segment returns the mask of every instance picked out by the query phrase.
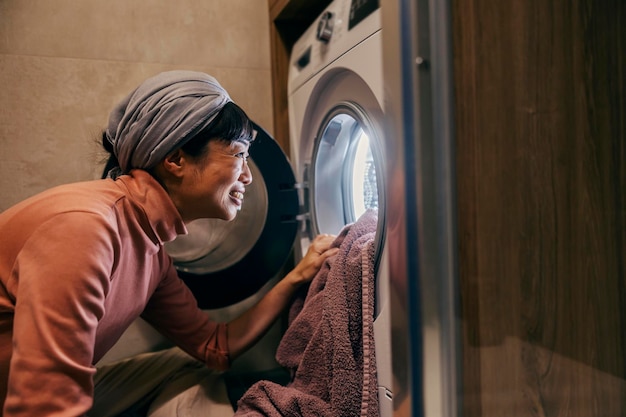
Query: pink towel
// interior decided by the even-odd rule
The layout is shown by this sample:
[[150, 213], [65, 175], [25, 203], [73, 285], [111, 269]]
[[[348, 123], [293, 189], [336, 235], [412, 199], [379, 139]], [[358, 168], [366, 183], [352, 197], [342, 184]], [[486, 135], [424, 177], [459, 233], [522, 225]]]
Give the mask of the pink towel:
[[332, 245], [341, 248], [336, 256], [325, 263], [310, 285], [306, 296], [296, 300], [289, 311], [290, 324], [279, 345], [276, 357], [277, 362], [292, 371], [292, 381], [285, 387], [269, 381], [261, 381], [252, 386], [240, 400], [235, 415], [239, 417], [264, 416], [300, 416], [375, 417], [379, 414], [378, 404], [375, 355], [373, 335], [374, 289], [374, 240], [377, 222], [376, 212], [369, 210], [356, 223], [344, 227]]

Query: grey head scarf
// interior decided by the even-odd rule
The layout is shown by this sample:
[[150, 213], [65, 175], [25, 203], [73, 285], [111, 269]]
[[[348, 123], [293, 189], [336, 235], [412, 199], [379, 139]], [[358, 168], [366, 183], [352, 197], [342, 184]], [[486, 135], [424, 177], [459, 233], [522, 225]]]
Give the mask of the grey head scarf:
[[146, 169], [154, 166], [171, 152], [182, 146], [197, 133], [211, 123], [217, 114], [231, 99], [215, 78], [200, 72], [178, 70], [164, 72], [146, 80], [115, 107], [110, 115], [106, 135], [107, 139], [112, 145], [120, 166], [118, 170], [113, 170], [108, 174], [113, 178], [134, 168]]

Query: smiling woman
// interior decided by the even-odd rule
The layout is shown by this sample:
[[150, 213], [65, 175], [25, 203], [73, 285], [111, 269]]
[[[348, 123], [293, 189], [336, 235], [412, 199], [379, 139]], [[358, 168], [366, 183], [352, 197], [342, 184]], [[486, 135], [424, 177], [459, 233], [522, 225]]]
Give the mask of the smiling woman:
[[[156, 385], [137, 382], [159, 380], [154, 368], [143, 367], [144, 372], [132, 372], [132, 379], [110, 377], [125, 373], [116, 369], [94, 387], [94, 364], [100, 360], [139, 315], [196, 360], [213, 369], [224, 370], [263, 335], [288, 304], [295, 291], [313, 278], [325, 260], [337, 251], [329, 249], [334, 236], [319, 237], [312, 243], [310, 252], [254, 306], [226, 324], [213, 321], [199, 308], [193, 294], [180, 278], [163, 244], [187, 232], [186, 223], [199, 218], [217, 218], [230, 221], [236, 218], [253, 175], [246, 160], [253, 133], [252, 123], [214, 78], [206, 74], [188, 71], [171, 71], [151, 77], [129, 94], [113, 111], [103, 141], [118, 163], [109, 170], [110, 178], [57, 187], [30, 198], [0, 214], [0, 235], [11, 238], [0, 241], [0, 397], [4, 402], [3, 416], [74, 415], [110, 416], [120, 413], [119, 404], [132, 404], [153, 393], [145, 391]], [[158, 369], [164, 379], [179, 369]], [[118, 363], [123, 370], [129, 362]]]

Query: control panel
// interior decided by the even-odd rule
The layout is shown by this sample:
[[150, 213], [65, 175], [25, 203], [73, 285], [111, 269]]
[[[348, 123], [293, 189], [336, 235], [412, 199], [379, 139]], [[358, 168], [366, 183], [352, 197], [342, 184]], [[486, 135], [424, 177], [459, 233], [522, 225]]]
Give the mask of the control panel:
[[[334, 0], [321, 14], [294, 45], [291, 54], [289, 74], [289, 91], [291, 92], [320, 70], [343, 54], [357, 43], [367, 38], [380, 29], [380, 14], [373, 13], [379, 8], [379, 0]], [[377, 20], [366, 24], [360, 24], [369, 19]]]

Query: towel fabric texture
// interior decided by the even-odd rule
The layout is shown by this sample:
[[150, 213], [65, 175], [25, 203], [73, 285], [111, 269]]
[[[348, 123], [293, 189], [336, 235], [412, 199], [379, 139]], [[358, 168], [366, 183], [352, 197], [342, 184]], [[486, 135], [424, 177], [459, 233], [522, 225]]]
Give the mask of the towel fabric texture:
[[238, 402], [235, 417], [266, 416], [270, 417], [297, 416], [375, 417], [379, 414], [373, 328], [375, 278], [374, 267], [375, 247], [374, 243], [377, 221], [377, 211], [369, 210], [354, 223], [343, 228], [332, 245], [341, 249], [332, 259], [327, 260], [309, 286], [306, 294], [294, 302], [289, 312], [289, 325], [279, 345], [276, 358], [279, 364], [292, 371], [292, 380], [285, 387], [269, 381], [261, 381], [252, 386]]
[[182, 146], [195, 134], [207, 126], [230, 99], [229, 95], [214, 78], [204, 73], [192, 71], [176, 70], [161, 73], [146, 80], [116, 106], [110, 115], [106, 133], [107, 139], [113, 146], [122, 173], [126, 173], [133, 168], [146, 169], [152, 167], [172, 151]]

